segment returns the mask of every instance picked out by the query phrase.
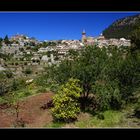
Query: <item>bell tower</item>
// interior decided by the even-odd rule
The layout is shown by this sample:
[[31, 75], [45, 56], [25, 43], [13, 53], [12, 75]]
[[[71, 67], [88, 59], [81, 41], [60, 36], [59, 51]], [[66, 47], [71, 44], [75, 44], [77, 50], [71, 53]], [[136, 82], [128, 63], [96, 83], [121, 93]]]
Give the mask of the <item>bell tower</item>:
[[86, 42], [86, 34], [85, 30], [83, 30], [82, 35], [82, 43]]

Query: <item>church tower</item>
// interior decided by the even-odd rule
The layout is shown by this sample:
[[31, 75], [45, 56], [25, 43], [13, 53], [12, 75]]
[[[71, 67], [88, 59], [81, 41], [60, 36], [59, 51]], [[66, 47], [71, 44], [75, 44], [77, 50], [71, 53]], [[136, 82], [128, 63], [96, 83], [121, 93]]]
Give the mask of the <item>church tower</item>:
[[82, 35], [82, 43], [85, 43], [86, 41], [86, 34], [85, 30], [83, 30]]

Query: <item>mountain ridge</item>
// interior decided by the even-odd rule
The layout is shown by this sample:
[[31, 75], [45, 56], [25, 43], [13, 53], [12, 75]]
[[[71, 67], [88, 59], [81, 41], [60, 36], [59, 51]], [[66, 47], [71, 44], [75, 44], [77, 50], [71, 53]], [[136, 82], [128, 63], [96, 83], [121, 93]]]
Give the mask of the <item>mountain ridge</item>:
[[117, 20], [110, 25], [104, 30], [103, 29], [103, 34], [105, 37], [106, 38], [124, 38], [129, 39], [130, 36], [133, 31], [140, 27], [140, 14], [137, 14], [137, 15], [125, 17]]

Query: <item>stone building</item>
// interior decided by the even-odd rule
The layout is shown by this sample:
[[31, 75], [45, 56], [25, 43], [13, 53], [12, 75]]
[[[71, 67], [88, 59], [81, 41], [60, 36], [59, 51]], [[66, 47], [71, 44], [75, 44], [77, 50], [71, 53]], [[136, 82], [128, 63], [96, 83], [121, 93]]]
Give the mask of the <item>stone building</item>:
[[83, 30], [82, 35], [82, 43], [86, 45], [93, 45], [94, 43], [94, 37], [90, 36], [86, 36], [86, 34], [85, 30]]

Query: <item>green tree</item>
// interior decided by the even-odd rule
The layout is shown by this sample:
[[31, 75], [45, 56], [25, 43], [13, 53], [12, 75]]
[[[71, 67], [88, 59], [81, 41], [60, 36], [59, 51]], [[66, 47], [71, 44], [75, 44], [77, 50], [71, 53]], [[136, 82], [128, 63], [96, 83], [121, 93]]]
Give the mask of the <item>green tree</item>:
[[14, 78], [11, 83], [11, 91], [14, 92], [18, 91], [19, 90], [27, 88], [26, 87], [26, 80], [22, 77], [20, 78]]
[[4, 39], [0, 37], [0, 42], [4, 41], [2, 40]]
[[130, 37], [132, 46], [131, 44], [131, 51], [132, 53], [138, 50], [140, 51], [140, 27], [138, 28], [132, 32], [131, 36]]
[[68, 81], [68, 79], [72, 77], [80, 80], [80, 86], [82, 89], [81, 95], [83, 99], [84, 98], [85, 98], [85, 102], [81, 102], [83, 103], [83, 108], [84, 110], [85, 106], [84, 104], [88, 98], [90, 93], [91, 93], [92, 88], [93, 87], [91, 86], [95, 84], [96, 78], [97, 80], [108, 58], [105, 47], [101, 51], [101, 49], [95, 46], [88, 46], [83, 50], [81, 51], [79, 55], [78, 54], [76, 58], [75, 55], [72, 60], [70, 59], [69, 61], [69, 55], [67, 60], [67, 58], [58, 65], [60, 66], [53, 66], [48, 73], [48, 75], [53, 79], [51, 80], [55, 81], [61, 85]]
[[1, 37], [0, 40], [0, 50], [2, 46], [2, 43], [3, 39]]
[[25, 127], [25, 121], [21, 118], [20, 117], [20, 113], [22, 105], [21, 106], [20, 97], [21, 99], [23, 95], [22, 94], [10, 93], [9, 95], [5, 96], [4, 100], [5, 100], [6, 103], [10, 106], [11, 106], [11, 114], [12, 112], [14, 116], [15, 114], [15, 121], [13, 123], [14, 127]]
[[13, 76], [13, 74], [11, 70], [5, 70], [4, 72], [7, 78], [12, 78]]
[[[67, 82], [69, 78], [73, 78], [81, 80], [80, 81], [80, 87], [82, 88], [81, 97], [82, 100], [80, 100], [81, 105], [83, 109], [84, 110], [85, 110], [87, 105], [89, 106], [88, 101], [89, 95], [96, 96], [97, 101], [100, 101], [100, 106], [103, 110], [108, 109], [112, 106], [112, 108], [120, 108], [122, 103], [126, 102], [127, 103], [132, 95], [134, 95], [132, 93], [137, 90], [140, 85], [139, 78], [140, 80], [140, 57], [138, 52], [135, 57], [132, 56], [130, 52], [129, 48], [125, 50], [121, 48], [119, 48], [115, 46], [111, 46], [108, 48], [99, 48], [95, 46], [88, 46], [82, 50], [81, 51], [77, 56], [78, 57], [73, 57], [73, 59], [69, 59], [69, 56], [58, 65], [54, 65], [47, 69], [48, 80], [49, 79], [53, 81], [54, 81], [60, 85], [65, 83]], [[95, 89], [92, 88], [94, 87]]]
[[68, 57], [72, 58], [70, 59], [74, 59], [79, 55], [78, 51], [74, 50], [75, 49], [70, 49], [68, 52]]
[[40, 47], [39, 45], [35, 45], [35, 46], [31, 48], [31, 50], [37, 52]]
[[1, 71], [0, 74], [0, 96], [4, 96], [5, 94], [9, 92], [10, 88], [10, 85], [8, 80], [4, 72]]
[[119, 109], [122, 103], [121, 93], [120, 92], [119, 87], [117, 83], [118, 82], [112, 82], [114, 81], [110, 82], [102, 81], [97, 81], [93, 87], [93, 90], [95, 94], [97, 99], [98, 109], [98, 110], [102, 111], [110, 109]]
[[10, 42], [7, 34], [4, 39], [5, 44], [9, 44]]
[[75, 120], [77, 117], [77, 115], [80, 111], [80, 107], [78, 103], [78, 99], [80, 96], [80, 92], [82, 91], [80, 87], [79, 86], [79, 80], [71, 78], [72, 79], [69, 79], [67, 83], [61, 86], [57, 93], [53, 98], [53, 102], [54, 106], [52, 109], [52, 113], [55, 120], [59, 121], [63, 121], [67, 122]]

